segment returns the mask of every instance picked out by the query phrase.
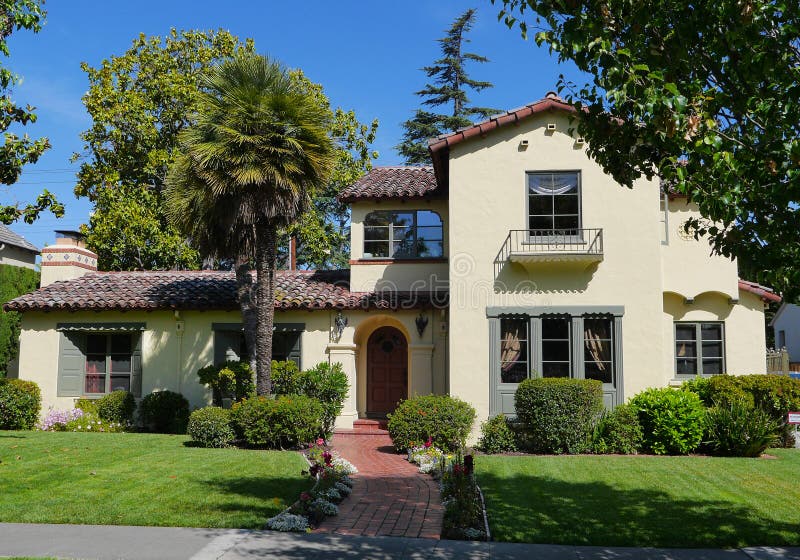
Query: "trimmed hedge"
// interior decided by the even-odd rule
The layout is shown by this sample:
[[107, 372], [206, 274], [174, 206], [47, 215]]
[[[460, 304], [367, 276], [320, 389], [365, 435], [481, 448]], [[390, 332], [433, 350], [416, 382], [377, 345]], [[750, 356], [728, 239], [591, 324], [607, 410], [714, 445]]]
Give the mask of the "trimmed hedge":
[[254, 447], [281, 448], [296, 447], [300, 444], [310, 442], [323, 435], [323, 421], [324, 409], [321, 403], [315, 399], [302, 395], [284, 395], [273, 398], [258, 396], [249, 398], [233, 405], [231, 412], [232, 423], [237, 434], [247, 445]]
[[515, 451], [517, 450], [516, 435], [508, 419], [502, 413], [488, 420], [481, 425], [481, 436], [476, 447], [485, 453], [492, 454]]
[[522, 434], [522, 446], [535, 453], [584, 453], [590, 446], [594, 423], [603, 409], [602, 384], [596, 380], [560, 378], [525, 379], [519, 386], [515, 395], [515, 407]]
[[192, 412], [188, 422], [187, 433], [195, 443], [202, 447], [219, 448], [228, 447], [235, 438], [235, 433], [231, 423], [231, 414], [229, 410], [214, 406], [199, 409]]
[[694, 451], [700, 445], [703, 436], [705, 417], [705, 409], [698, 395], [689, 391], [683, 391], [670, 388], [652, 388], [635, 395], [629, 403], [637, 412], [643, 431], [643, 449], [656, 454], [684, 455]]
[[178, 434], [185, 433], [189, 417], [189, 404], [184, 395], [168, 390], [152, 392], [141, 400], [140, 412], [144, 426], [154, 432], [159, 433], [173, 433]]
[[39, 283], [40, 273], [27, 268], [4, 264], [0, 264], [0, 378], [6, 378], [9, 362], [18, 356], [19, 338], [21, 327], [21, 314], [13, 311], [4, 311], [1, 306], [12, 299], [36, 289]]
[[36, 425], [41, 408], [41, 391], [36, 383], [17, 379], [10, 379], [0, 378], [0, 430], [30, 430]]
[[474, 424], [476, 413], [471, 405], [457, 398], [446, 395], [427, 395], [414, 397], [400, 402], [393, 413], [388, 414], [388, 430], [395, 449], [402, 452], [412, 447], [422, 445], [430, 438], [435, 446], [446, 451], [456, 451], [463, 448]]
[[[136, 405], [134, 397], [130, 392], [122, 390], [116, 390], [93, 402], [97, 414], [100, 419], [106, 422], [127, 425], [132, 423]], [[78, 402], [83, 406], [90, 406], [83, 402]], [[81, 408], [88, 412], [95, 412], [93, 411]]]
[[300, 371], [294, 362], [289, 360], [283, 362], [273, 361], [271, 374], [273, 393], [277, 395], [304, 395], [318, 400], [324, 408], [323, 421], [323, 432], [326, 437], [332, 433], [336, 417], [340, 414], [349, 391], [349, 385], [347, 377], [339, 363], [330, 364], [323, 362], [307, 370]]
[[641, 425], [638, 416], [638, 411], [630, 405], [619, 405], [611, 411], [604, 412], [598, 421], [595, 427], [592, 445], [593, 452], [600, 454], [636, 454], [642, 445], [643, 434]]
[[742, 376], [720, 375], [705, 379], [686, 381], [682, 388], [698, 394], [706, 406], [711, 407], [717, 405], [727, 406], [735, 402], [741, 401], [750, 406], [762, 409], [780, 426], [780, 445], [791, 448], [794, 444], [793, 428], [786, 424], [788, 411], [800, 410], [800, 380], [786, 376], [770, 374], [766, 375], [756, 374]]

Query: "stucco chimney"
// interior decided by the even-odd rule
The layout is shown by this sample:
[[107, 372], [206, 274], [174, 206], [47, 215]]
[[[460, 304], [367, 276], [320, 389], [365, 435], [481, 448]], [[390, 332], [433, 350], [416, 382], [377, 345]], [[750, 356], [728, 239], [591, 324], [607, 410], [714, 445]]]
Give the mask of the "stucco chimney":
[[43, 287], [57, 281], [80, 277], [89, 272], [97, 271], [97, 255], [85, 247], [85, 238], [80, 232], [68, 230], [57, 230], [55, 243], [42, 249], [41, 254], [41, 278], [40, 285]]

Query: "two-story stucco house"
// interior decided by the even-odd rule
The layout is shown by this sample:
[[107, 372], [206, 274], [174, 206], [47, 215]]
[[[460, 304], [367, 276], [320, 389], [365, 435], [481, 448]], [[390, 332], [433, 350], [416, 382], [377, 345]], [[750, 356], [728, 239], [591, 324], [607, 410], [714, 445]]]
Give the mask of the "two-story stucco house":
[[[351, 204], [352, 252], [349, 271], [279, 271], [276, 301], [275, 358], [295, 359], [303, 368], [321, 361], [341, 362], [350, 379], [351, 393], [337, 426], [349, 429], [357, 419], [385, 416], [399, 400], [413, 394], [450, 393], [474, 404], [481, 419], [497, 413], [513, 413], [513, 395], [519, 381], [532, 376], [590, 378], [602, 381], [608, 406], [620, 403], [646, 387], [671, 385], [697, 375], [760, 373], [765, 371], [764, 301], [781, 299], [767, 288], [738, 279], [736, 261], [710, 255], [709, 245], [683, 236], [681, 225], [697, 209], [683, 198], [665, 196], [657, 182], [640, 180], [632, 190], [621, 187], [587, 156], [583, 142], [569, 133], [572, 108], [550, 93], [545, 99], [431, 142], [433, 167], [378, 167], [344, 192], [341, 198]], [[60, 246], [62, 260], [42, 262], [42, 289], [12, 301], [7, 308], [24, 312], [19, 376], [39, 382], [48, 405], [69, 407], [76, 398], [124, 387], [142, 395], [162, 387], [184, 393], [195, 407], [210, 401], [210, 394], [196, 382], [197, 368], [241, 354], [242, 334], [232, 272], [90, 272], [93, 254], [75, 243]]]

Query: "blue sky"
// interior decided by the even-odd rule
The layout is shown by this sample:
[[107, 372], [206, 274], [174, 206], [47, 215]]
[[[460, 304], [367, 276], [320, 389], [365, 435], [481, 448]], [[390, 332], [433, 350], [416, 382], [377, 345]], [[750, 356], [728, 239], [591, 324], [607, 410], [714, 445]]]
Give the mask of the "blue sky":
[[300, 67], [313, 80], [323, 85], [334, 106], [355, 110], [361, 121], [380, 120], [375, 148], [380, 154], [376, 166], [402, 163], [394, 149], [402, 134], [400, 123], [411, 115], [421, 100], [412, 93], [422, 88], [428, 79], [419, 69], [439, 56], [437, 41], [455, 18], [470, 6], [478, 8], [478, 20], [470, 35], [469, 49], [490, 58], [490, 63], [470, 67], [473, 78], [494, 82], [495, 87], [473, 96], [473, 104], [507, 110], [541, 98], [549, 89], [554, 89], [560, 72], [575, 80], [580, 76], [572, 66], [559, 66], [554, 56], [496, 20], [497, 7], [488, 2], [444, 1], [393, 2], [311, 1], [306, 2], [173, 0], [47, 0], [47, 23], [40, 33], [19, 32], [10, 39], [11, 58], [3, 62], [24, 79], [14, 92], [16, 101], [37, 106], [38, 122], [26, 128], [29, 135], [49, 137], [53, 146], [36, 165], [27, 167], [17, 186], [0, 188], [0, 203], [29, 202], [43, 187], [55, 192], [66, 205], [66, 214], [61, 220], [47, 215], [32, 225], [16, 224], [11, 227], [41, 248], [53, 240], [53, 229], [73, 229], [87, 221], [91, 205], [73, 196], [75, 164], [70, 164], [70, 155], [83, 149], [78, 135], [91, 124], [80, 99], [89, 85], [79, 63], [84, 61], [95, 67], [105, 58], [126, 51], [137, 34], [164, 35], [172, 26], [181, 29], [227, 29], [242, 39], [252, 37], [259, 53], [272, 55], [290, 67]]

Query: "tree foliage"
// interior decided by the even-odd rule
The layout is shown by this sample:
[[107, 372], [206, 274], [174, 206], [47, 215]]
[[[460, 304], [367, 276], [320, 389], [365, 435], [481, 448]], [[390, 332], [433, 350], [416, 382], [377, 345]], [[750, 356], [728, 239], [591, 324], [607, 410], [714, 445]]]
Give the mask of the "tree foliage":
[[97, 69], [84, 62], [81, 67], [89, 78], [89, 88], [82, 101], [93, 120], [91, 127], [80, 135], [84, 143], [83, 154], [73, 154], [73, 160], [83, 160], [78, 174], [75, 195], [89, 198], [95, 205], [95, 211], [86, 230], [88, 246], [98, 253], [98, 264], [101, 269], [136, 269], [197, 268], [200, 263], [199, 256], [167, 221], [162, 208], [162, 192], [167, 168], [173, 159], [179, 132], [191, 124], [200, 90], [200, 76], [203, 71], [240, 51], [253, 52], [253, 41], [242, 42], [227, 31], [179, 31], [172, 29], [166, 37], [140, 35], [123, 55], [104, 59]]
[[[36, 163], [40, 156], [51, 146], [47, 138], [32, 139], [26, 133], [21, 136], [10, 130], [22, 127], [35, 122], [37, 117], [30, 105], [20, 106], [12, 98], [13, 88], [20, 78], [9, 69], [0, 65], [0, 132], [3, 132], [4, 141], [0, 151], [0, 184], [11, 185], [17, 182], [24, 166], [30, 163]], [[36, 33], [41, 29], [46, 13], [43, 9], [44, 0], [0, 0], [0, 53], [6, 57], [10, 56], [8, 38], [16, 31], [23, 29]], [[45, 189], [37, 197], [35, 201], [22, 207], [18, 205], [0, 205], [0, 222], [8, 224], [22, 218], [28, 223], [35, 221], [42, 211], [49, 210], [58, 217], [63, 216], [64, 208], [52, 193]]]
[[[271, 393], [270, 373], [274, 311], [278, 229], [292, 225], [310, 207], [312, 196], [328, 183], [330, 171], [335, 161], [334, 143], [330, 136], [330, 112], [279, 63], [251, 53], [241, 53], [206, 72], [203, 78], [203, 90], [198, 101], [196, 122], [181, 133], [179, 153], [169, 171], [167, 196], [170, 214], [178, 225], [191, 224], [187, 233], [199, 236], [221, 256], [241, 262], [248, 258], [255, 262], [257, 317], [255, 341], [257, 392], [261, 396]], [[243, 316], [249, 312], [241, 301]], [[208, 227], [214, 235], [199, 230]], [[187, 206], [186, 199], [196, 202]]]
[[739, 259], [744, 268], [758, 272], [758, 278], [795, 297], [800, 289], [800, 239], [796, 234], [800, 221], [800, 4], [783, 0], [724, 0], [716, 2], [606, 0], [600, 1], [555, 0], [503, 0], [499, 18], [525, 33], [535, 25], [537, 43], [547, 45], [560, 61], [570, 61], [593, 77], [591, 83], [577, 85], [560, 78], [559, 87], [569, 101], [584, 111], [575, 127], [588, 141], [588, 153], [621, 184], [631, 188], [638, 178], [661, 176], [669, 186], [696, 203], [703, 218], [690, 220], [685, 227], [699, 237], [707, 237], [714, 252]]
[[424, 99], [421, 103], [427, 107], [453, 106], [450, 114], [436, 113], [419, 108], [412, 118], [403, 123], [404, 133], [403, 140], [397, 147], [398, 151], [408, 164], [426, 163], [430, 161], [427, 145], [427, 140], [440, 134], [453, 131], [472, 124], [472, 118], [477, 117], [485, 118], [498, 111], [490, 108], [469, 106], [468, 89], [478, 92], [494, 86], [489, 82], [475, 80], [469, 77], [466, 67], [467, 62], [485, 63], [489, 61], [486, 57], [470, 52], [464, 52], [464, 45], [470, 41], [466, 36], [475, 23], [476, 9], [468, 9], [453, 22], [445, 37], [438, 40], [442, 56], [431, 65], [422, 68], [428, 77], [434, 79], [416, 94]]
[[36, 289], [39, 283], [39, 272], [26, 268], [0, 264], [0, 378], [7, 376], [8, 363], [18, 356], [21, 315], [16, 312], [7, 312], [2, 310], [2, 304], [21, 295]]

